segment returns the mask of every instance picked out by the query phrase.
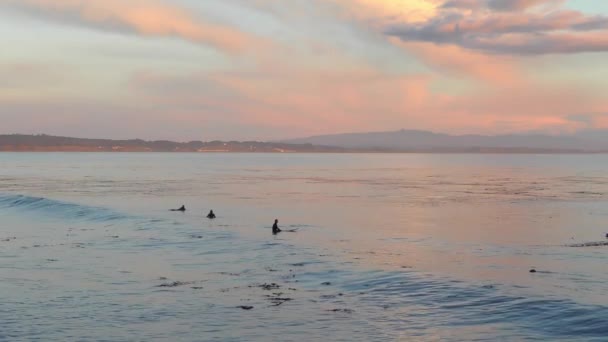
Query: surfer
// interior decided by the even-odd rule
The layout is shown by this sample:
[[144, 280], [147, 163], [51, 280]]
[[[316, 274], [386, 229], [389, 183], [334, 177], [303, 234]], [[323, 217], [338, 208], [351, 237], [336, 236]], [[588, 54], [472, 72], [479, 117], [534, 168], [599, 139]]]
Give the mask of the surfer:
[[212, 209], [208, 214], [207, 217], [209, 219], [215, 219], [216, 217], [216, 216], [213, 211]]
[[272, 233], [275, 235], [282, 231], [281, 230], [278, 226], [278, 219], [275, 219], [274, 223], [272, 227]]
[[183, 204], [180, 208], [176, 209], [172, 209], [169, 211], [178, 211], [185, 212], [186, 210], [185, 206]]

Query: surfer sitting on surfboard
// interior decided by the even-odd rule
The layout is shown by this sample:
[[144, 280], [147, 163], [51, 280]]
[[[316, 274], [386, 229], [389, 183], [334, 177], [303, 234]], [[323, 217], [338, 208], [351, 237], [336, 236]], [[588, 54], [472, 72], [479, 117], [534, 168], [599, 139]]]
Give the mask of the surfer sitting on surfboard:
[[272, 233], [275, 235], [282, 231], [278, 226], [278, 219], [275, 219], [274, 223], [272, 227]]

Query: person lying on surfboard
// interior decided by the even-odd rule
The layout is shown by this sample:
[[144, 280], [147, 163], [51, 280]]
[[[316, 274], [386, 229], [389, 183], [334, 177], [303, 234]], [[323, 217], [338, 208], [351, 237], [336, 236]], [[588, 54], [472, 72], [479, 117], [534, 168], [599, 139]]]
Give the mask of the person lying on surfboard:
[[186, 210], [185, 206], [183, 204], [180, 208], [176, 209], [170, 209], [170, 211], [178, 211], [185, 212]]

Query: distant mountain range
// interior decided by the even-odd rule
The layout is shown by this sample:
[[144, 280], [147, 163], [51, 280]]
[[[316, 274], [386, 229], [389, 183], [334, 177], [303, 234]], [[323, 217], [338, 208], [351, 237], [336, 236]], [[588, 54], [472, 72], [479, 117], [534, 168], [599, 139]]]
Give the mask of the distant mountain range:
[[71, 138], [46, 135], [0, 135], [0, 151], [42, 151], [105, 152], [279, 152], [316, 152], [320, 153], [335, 152], [345, 153], [368, 152], [387, 152], [466, 153], [608, 153], [608, 131], [587, 131], [572, 135], [550, 135], [534, 134], [485, 136], [481, 135], [452, 135], [413, 130], [401, 130], [389, 132], [355, 133], [315, 136], [307, 138], [295, 139], [274, 142], [238, 141], [208, 141], [175, 142], [163, 140], [157, 141], [147, 141], [139, 139], [123, 140]]
[[364, 149], [409, 152], [580, 152], [608, 152], [608, 131], [586, 131], [573, 135], [518, 134], [489, 136], [481, 135], [451, 135], [415, 130], [398, 130], [400, 131], [364, 133], [354, 133], [314, 136], [305, 138], [286, 140], [281, 142], [296, 144], [306, 144], [332, 146], [348, 149]]

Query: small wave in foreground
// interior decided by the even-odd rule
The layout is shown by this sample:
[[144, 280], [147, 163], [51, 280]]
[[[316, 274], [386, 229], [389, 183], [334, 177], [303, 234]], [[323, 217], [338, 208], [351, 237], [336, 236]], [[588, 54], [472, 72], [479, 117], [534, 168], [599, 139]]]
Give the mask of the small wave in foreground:
[[115, 212], [109, 209], [72, 203], [65, 202], [46, 198], [23, 195], [7, 194], [0, 194], [0, 209], [13, 209], [30, 212], [34, 214], [45, 214], [64, 219], [82, 220], [98, 222], [105, 222], [122, 220], [130, 218], [127, 215]]

